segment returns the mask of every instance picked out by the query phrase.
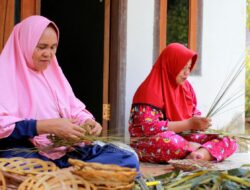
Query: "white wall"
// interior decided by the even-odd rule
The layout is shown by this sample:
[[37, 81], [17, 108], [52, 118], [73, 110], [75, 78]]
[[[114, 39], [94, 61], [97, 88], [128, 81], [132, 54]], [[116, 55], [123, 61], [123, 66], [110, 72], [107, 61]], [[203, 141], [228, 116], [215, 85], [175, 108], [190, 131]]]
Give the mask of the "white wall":
[[[202, 66], [202, 75], [198, 77], [191, 77], [190, 81], [194, 86], [197, 93], [198, 102], [198, 106], [203, 113], [206, 114], [211, 104], [227, 76], [232, 69], [239, 61], [240, 58], [244, 57], [245, 51], [246, 12], [246, 0], [203, 0], [203, 15], [202, 38], [202, 58], [201, 62]], [[221, 128], [231, 121], [233, 117], [239, 118], [236, 114], [244, 113], [244, 96], [242, 96], [238, 100], [223, 110], [226, 112], [216, 115], [213, 119], [213, 126], [216, 128]], [[228, 95], [229, 96], [239, 88], [241, 88], [244, 94], [244, 70]], [[237, 127], [244, 128], [243, 125]]]
[[[246, 0], [203, 0], [203, 16], [202, 35], [202, 61], [202, 72], [201, 76], [194, 76], [189, 78], [197, 93], [198, 103], [198, 107], [205, 115], [209, 108], [224, 80], [231, 69], [245, 52], [245, 38]], [[128, 0], [127, 41], [126, 90], [125, 99], [126, 97], [125, 124], [126, 129], [128, 126], [129, 113], [133, 96], [135, 91], [140, 84], [146, 77], [151, 69], [152, 65], [153, 41], [153, 34], [154, 0]], [[213, 118], [213, 123], [215, 128], [221, 128], [231, 121], [235, 114], [242, 113], [244, 112], [244, 95], [235, 102], [235, 103], [228, 107], [228, 109], [237, 105], [237, 107], [217, 116]], [[244, 72], [242, 74], [234, 88], [241, 86], [242, 90], [244, 89]], [[241, 129], [244, 128], [242, 124]]]
[[147, 76], [152, 66], [153, 41], [153, 27], [154, 5], [154, 0], [128, 0], [127, 25], [127, 60], [126, 71], [127, 69], [126, 76], [126, 92], [125, 99], [126, 97], [125, 118], [125, 123], [124, 125], [127, 129], [128, 125], [129, 114], [133, 96], [137, 88], [140, 84]]

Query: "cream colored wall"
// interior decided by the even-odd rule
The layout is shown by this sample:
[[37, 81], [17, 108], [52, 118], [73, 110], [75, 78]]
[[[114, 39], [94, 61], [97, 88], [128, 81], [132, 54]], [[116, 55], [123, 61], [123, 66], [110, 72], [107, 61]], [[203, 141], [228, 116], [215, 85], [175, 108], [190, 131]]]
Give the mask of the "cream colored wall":
[[[198, 102], [198, 106], [203, 113], [206, 114], [223, 83], [230, 72], [237, 63], [244, 58], [245, 53], [246, 35], [246, 1], [244, 0], [203, 0], [203, 9], [202, 40], [202, 54], [201, 56], [202, 72], [201, 76], [189, 77], [197, 93]], [[233, 120], [238, 125], [232, 129], [238, 131], [244, 131], [244, 104], [245, 100], [244, 95], [228, 106], [219, 114], [212, 118], [214, 128], [220, 128], [224, 127]], [[243, 94], [245, 89], [244, 77], [245, 73], [243, 71], [232, 87], [227, 96], [231, 97], [234, 92], [240, 88]]]
[[[127, 129], [128, 125], [129, 113], [133, 96], [137, 88], [140, 84], [145, 78], [149, 72], [152, 66], [153, 41], [153, 28], [154, 4], [154, 0], [128, 0], [127, 25], [127, 44], [126, 79], [126, 87], [125, 98], [126, 102], [125, 111], [125, 123], [124, 125]], [[125, 134], [128, 136], [128, 133]]]

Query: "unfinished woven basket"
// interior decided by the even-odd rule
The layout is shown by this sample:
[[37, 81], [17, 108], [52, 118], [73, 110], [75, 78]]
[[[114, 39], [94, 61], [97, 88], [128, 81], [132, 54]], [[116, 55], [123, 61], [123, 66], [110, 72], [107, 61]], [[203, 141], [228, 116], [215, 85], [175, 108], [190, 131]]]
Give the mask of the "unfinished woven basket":
[[96, 186], [98, 190], [127, 190], [132, 189], [132, 188], [134, 184], [134, 180], [137, 174], [136, 170], [131, 168], [121, 167], [116, 165], [106, 164], [92, 163], [88, 163], [78, 160], [73, 159], [69, 159], [69, 163], [71, 163], [73, 167], [73, 169], [72, 173], [73, 173], [92, 183]]
[[175, 169], [177, 169], [185, 171], [191, 171], [199, 169], [212, 169], [213, 167], [213, 166], [212, 162], [200, 160], [187, 159], [183, 159], [181, 160], [169, 160], [168, 163], [172, 165]]
[[28, 158], [15, 157], [11, 158], [0, 158], [0, 170], [8, 172], [13, 173], [20, 175], [33, 175], [37, 174], [41, 172], [47, 172], [54, 171], [58, 170], [58, 167], [52, 162], [44, 161], [39, 159], [33, 158]]
[[59, 170], [61, 171], [51, 172], [46, 172], [35, 175], [37, 176], [32, 176], [28, 178], [19, 186], [18, 190], [95, 190], [97, 189], [94, 185], [90, 183], [78, 176], [74, 175], [69, 171], [63, 170]]

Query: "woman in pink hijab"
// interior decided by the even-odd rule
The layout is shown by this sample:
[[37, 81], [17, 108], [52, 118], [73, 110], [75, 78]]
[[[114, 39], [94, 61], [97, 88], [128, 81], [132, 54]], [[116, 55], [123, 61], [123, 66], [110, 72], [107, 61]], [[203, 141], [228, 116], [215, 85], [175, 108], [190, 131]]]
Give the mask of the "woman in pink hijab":
[[[55, 54], [57, 49], [59, 37], [59, 32], [57, 26], [51, 21], [41, 16], [32, 16], [27, 18], [15, 26], [0, 56], [0, 151], [0, 157], [14, 157], [18, 156], [25, 157], [34, 157], [55, 162], [60, 167], [65, 167], [69, 166], [67, 159], [70, 157], [92, 162], [106, 163], [138, 168], [138, 161], [135, 154], [111, 144], [101, 145], [94, 145], [76, 146], [73, 149], [78, 151], [72, 151], [72, 147], [63, 147], [47, 149], [52, 143], [47, 137], [48, 134], [52, 134], [66, 140], [79, 140], [86, 132], [79, 126], [87, 123], [93, 126], [91, 131], [92, 135], [100, 135], [102, 129], [99, 123], [95, 121], [91, 113], [87, 111], [84, 104], [80, 100], [75, 97], [71, 87], [58, 64]], [[36, 146], [40, 152], [27, 153], [27, 149]], [[19, 152], [10, 149], [19, 148]]]

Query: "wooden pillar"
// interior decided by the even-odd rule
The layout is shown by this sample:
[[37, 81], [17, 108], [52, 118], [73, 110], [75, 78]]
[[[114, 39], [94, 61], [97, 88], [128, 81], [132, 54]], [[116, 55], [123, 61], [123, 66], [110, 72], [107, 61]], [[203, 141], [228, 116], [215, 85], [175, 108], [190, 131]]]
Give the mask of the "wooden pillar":
[[40, 0], [21, 0], [21, 20], [22, 20], [27, 17], [32, 15], [36, 15], [40, 14], [40, 2], [41, 4]]
[[[17, 5], [15, 5], [15, 0], [1, 0], [0, 3], [0, 52], [1, 52], [9, 36], [13, 29], [15, 22], [15, 9]], [[29, 16], [34, 15], [40, 14], [40, 0], [21, 0], [20, 11], [20, 16], [21, 20]]]
[[197, 41], [196, 43], [197, 39], [197, 13], [198, 15], [197, 10], [198, 4], [197, 0], [189, 0], [189, 26], [188, 43], [188, 47], [193, 50], [196, 51], [197, 51], [197, 46], [196, 48]]
[[159, 45], [160, 43], [159, 54], [160, 54], [162, 50], [166, 47], [167, 35], [167, 0], [161, 0], [160, 3], [160, 13], [159, 24], [160, 22], [159, 27], [160, 25], [159, 34], [160, 38], [159, 41], [160, 39]]
[[2, 50], [4, 46], [4, 45], [8, 38], [13, 28], [14, 24], [14, 16], [15, 4], [15, 0], [1, 0], [0, 3], [0, 54]]
[[105, 0], [105, 8], [104, 13], [105, 11], [104, 24], [104, 51], [103, 70], [103, 113], [102, 128], [103, 126], [102, 134], [103, 136], [107, 136], [108, 132], [108, 123], [110, 119], [110, 113], [109, 94], [109, 57], [110, 37], [110, 0]]

